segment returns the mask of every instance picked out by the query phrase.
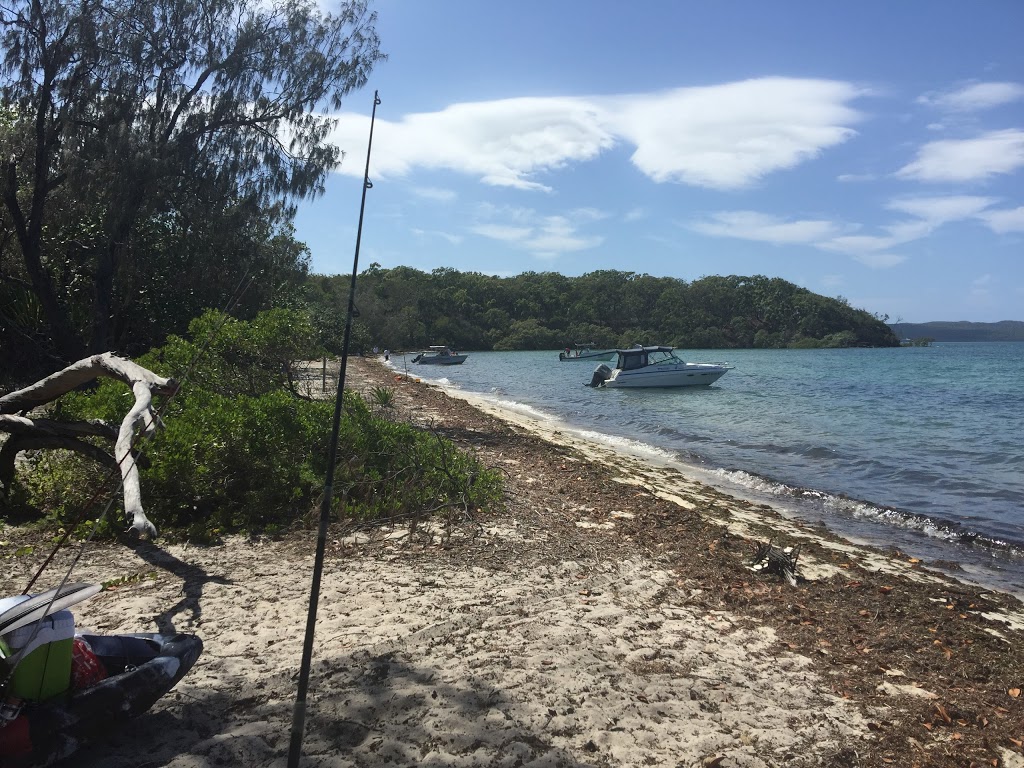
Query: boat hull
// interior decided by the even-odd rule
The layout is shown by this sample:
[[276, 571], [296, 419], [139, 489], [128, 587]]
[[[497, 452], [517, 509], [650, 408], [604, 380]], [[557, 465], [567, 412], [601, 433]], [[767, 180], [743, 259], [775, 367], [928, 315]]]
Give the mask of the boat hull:
[[465, 362], [469, 355], [451, 355], [445, 356], [423, 357], [413, 361], [417, 364], [422, 365], [459, 365]]
[[563, 352], [559, 353], [559, 360], [562, 362], [581, 361], [592, 362], [610, 361], [614, 358], [616, 353], [613, 349], [612, 351], [603, 352], [585, 353], [578, 356], [574, 354], [567, 355]]
[[[94, 685], [67, 696], [25, 706], [19, 717], [0, 731], [0, 735], [10, 739], [21, 738], [19, 745], [4, 744], [0, 752], [0, 768], [27, 766], [47, 766], [70, 756], [85, 743], [108, 735], [148, 709], [179, 682], [195, 663], [202, 651], [202, 641], [194, 635], [137, 634], [114, 636], [83, 636], [94, 648], [99, 659], [107, 669], [109, 676]], [[8, 729], [18, 729], [7, 734]]]
[[609, 388], [678, 388], [708, 386], [714, 383], [727, 372], [727, 368], [716, 366], [689, 366], [684, 369], [648, 370], [626, 371], [616, 370], [611, 378], [603, 382], [601, 386]]

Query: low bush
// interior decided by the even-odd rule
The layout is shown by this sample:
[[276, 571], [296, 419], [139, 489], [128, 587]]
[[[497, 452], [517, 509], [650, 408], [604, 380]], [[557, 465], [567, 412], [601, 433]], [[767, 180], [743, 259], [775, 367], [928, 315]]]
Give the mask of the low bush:
[[[209, 313], [191, 326], [192, 340], [177, 338], [136, 361], [159, 374], [182, 380], [181, 390], [162, 410], [163, 429], [139, 446], [148, 459], [140, 474], [146, 512], [163, 533], [206, 541], [228, 531], [273, 532], [308, 518], [320, 507], [335, 403], [303, 398], [288, 390], [288, 370], [295, 362], [288, 350], [301, 350], [306, 358], [318, 356], [309, 326], [298, 313], [275, 310], [244, 324]], [[463, 511], [498, 503], [501, 497], [500, 477], [438, 435], [374, 413], [358, 394], [346, 390], [334, 486], [335, 496], [344, 498], [345, 514], [363, 521], [408, 520], [448, 510]], [[47, 451], [20, 480], [29, 503], [62, 526], [77, 521], [90, 490], [108, 471], [75, 454]], [[59, 415], [66, 419], [98, 418], [118, 423], [134, 400], [121, 382], [103, 380], [92, 392], [67, 394], [59, 403]], [[212, 344], [204, 340], [219, 328], [229, 330]]]

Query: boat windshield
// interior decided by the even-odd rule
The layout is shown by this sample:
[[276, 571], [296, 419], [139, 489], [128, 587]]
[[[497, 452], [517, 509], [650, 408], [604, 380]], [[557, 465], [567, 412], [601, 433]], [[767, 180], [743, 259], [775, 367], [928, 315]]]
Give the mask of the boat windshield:
[[656, 350], [648, 353], [648, 365], [663, 365], [680, 363], [684, 362], [670, 350]]

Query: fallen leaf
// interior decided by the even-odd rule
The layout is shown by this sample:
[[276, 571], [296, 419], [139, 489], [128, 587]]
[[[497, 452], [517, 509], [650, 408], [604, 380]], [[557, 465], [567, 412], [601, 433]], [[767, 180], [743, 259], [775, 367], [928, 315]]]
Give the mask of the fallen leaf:
[[1024, 740], [1020, 740], [1009, 737], [1009, 740], [1019, 748], [1024, 747]]
[[935, 709], [941, 718], [947, 725], [952, 723], [952, 719], [946, 711], [941, 705], [936, 705]]
[[1008, 690], [1008, 694], [1013, 698], [1019, 698], [1021, 695], [1021, 688], [1012, 688]]
[[890, 586], [883, 586], [878, 588], [878, 592], [882, 594], [888, 594], [893, 591], [894, 587]]

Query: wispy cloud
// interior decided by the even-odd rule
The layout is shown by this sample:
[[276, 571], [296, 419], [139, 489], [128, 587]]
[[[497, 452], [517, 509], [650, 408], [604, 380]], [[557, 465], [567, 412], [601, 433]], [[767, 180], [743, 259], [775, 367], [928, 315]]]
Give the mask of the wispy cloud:
[[861, 232], [862, 225], [824, 220], [789, 220], [753, 211], [720, 211], [689, 224], [687, 228], [702, 234], [718, 237], [729, 237], [783, 245], [808, 245], [824, 251], [844, 254], [871, 268], [889, 268], [905, 261], [906, 257], [893, 250], [928, 236], [943, 224], [970, 219], [986, 220], [990, 227], [1002, 226], [1007, 231], [1024, 226], [1024, 210], [992, 212], [989, 207], [998, 201], [990, 196], [957, 196], [905, 197], [891, 200], [885, 208], [911, 217], [880, 226], [877, 234]]
[[435, 230], [426, 230], [414, 228], [411, 232], [421, 238], [438, 238], [446, 241], [453, 245], [460, 245], [464, 240], [463, 236]]
[[931, 197], [921, 197], [899, 198], [891, 201], [886, 205], [888, 209], [906, 213], [936, 225], [952, 221], [965, 219], [975, 216], [996, 202], [995, 198], [980, 196], [935, 196]]
[[899, 177], [928, 182], [961, 182], [980, 181], [997, 174], [1010, 173], [1024, 166], [1024, 130], [1007, 129], [986, 133], [973, 139], [936, 141], [925, 144], [919, 151], [915, 160], [902, 168], [895, 174]]
[[751, 211], [723, 211], [711, 214], [705, 219], [692, 222], [687, 227], [699, 233], [712, 236], [737, 238], [781, 245], [788, 244], [813, 244], [823, 239], [837, 235], [841, 228], [832, 222], [821, 220], [801, 220], [787, 221], [778, 217]]
[[988, 109], [1019, 100], [1024, 99], [1024, 85], [1013, 82], [986, 82], [984, 83], [972, 83], [956, 89], [945, 92], [931, 92], [924, 94], [917, 99], [918, 103], [954, 112], [973, 112]]
[[579, 232], [582, 226], [604, 218], [604, 214], [596, 209], [576, 209], [563, 215], [542, 215], [530, 209], [522, 208], [501, 208], [484, 204], [479, 210], [480, 221], [470, 227], [470, 231], [480, 236], [499, 241], [525, 251], [538, 258], [553, 259], [565, 253], [589, 249], [600, 245], [605, 239], [599, 235], [586, 235]]
[[457, 193], [453, 190], [434, 187], [415, 187], [410, 191], [416, 196], [425, 199], [440, 202], [451, 202], [457, 198]]
[[[544, 175], [571, 164], [587, 162], [623, 143], [635, 147], [630, 161], [652, 180], [719, 189], [746, 188], [773, 172], [792, 168], [851, 138], [862, 115], [849, 105], [865, 92], [842, 81], [776, 77], [653, 93], [600, 97], [520, 98], [452, 105], [438, 112], [410, 114], [392, 123], [378, 118], [372, 167], [375, 175], [404, 176], [419, 170], [448, 170], [477, 178], [483, 184], [549, 192]], [[340, 170], [347, 175], [361, 175], [366, 159], [358, 156], [368, 128], [368, 117], [343, 112], [331, 140], [350, 152]]]
[[1011, 209], [983, 211], [979, 216], [988, 225], [990, 229], [998, 234], [1003, 234], [1013, 232], [1024, 232], [1024, 206]]
[[861, 174], [842, 174], [837, 177], [837, 180], [845, 183], [873, 181], [877, 178], [874, 174], [867, 173]]

